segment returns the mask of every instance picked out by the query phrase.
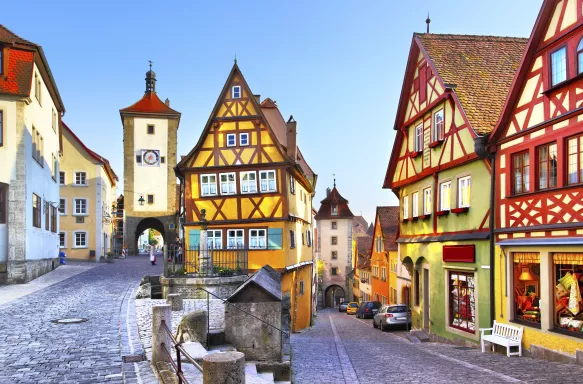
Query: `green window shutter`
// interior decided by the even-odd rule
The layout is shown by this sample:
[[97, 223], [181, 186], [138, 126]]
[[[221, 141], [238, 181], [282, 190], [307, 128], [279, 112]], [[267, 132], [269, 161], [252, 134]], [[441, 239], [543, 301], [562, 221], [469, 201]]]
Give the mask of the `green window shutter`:
[[200, 230], [189, 230], [189, 245], [190, 249], [197, 249], [199, 248], [200, 240]]
[[281, 228], [268, 228], [268, 249], [274, 250], [275, 249], [282, 249], [282, 232], [283, 232]]

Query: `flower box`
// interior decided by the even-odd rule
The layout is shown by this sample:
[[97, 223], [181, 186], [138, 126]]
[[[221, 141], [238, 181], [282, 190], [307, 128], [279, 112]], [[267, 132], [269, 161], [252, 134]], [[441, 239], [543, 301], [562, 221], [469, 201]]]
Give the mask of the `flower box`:
[[420, 156], [422, 152], [421, 151], [417, 151], [415, 152], [411, 152], [411, 157], [414, 158]]
[[425, 220], [430, 218], [432, 216], [429, 214], [426, 214], [419, 216], [420, 221], [421, 220]]
[[446, 216], [448, 215], [450, 211], [448, 210], [441, 210], [443, 211], [438, 211], [434, 214], [439, 217], [440, 216]]
[[434, 148], [442, 144], [443, 142], [443, 140], [437, 140], [432, 142], [428, 145], [429, 147], [430, 148]]
[[467, 213], [469, 211], [469, 207], [458, 207], [460, 208], [456, 208], [452, 209], [452, 212], [456, 214], [465, 213]]

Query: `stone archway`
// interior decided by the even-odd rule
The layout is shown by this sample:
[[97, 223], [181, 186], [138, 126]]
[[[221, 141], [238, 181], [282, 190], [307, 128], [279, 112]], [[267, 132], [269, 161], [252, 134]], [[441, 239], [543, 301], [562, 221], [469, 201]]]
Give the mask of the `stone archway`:
[[330, 307], [334, 308], [339, 306], [341, 302], [347, 300], [345, 296], [345, 290], [340, 286], [336, 285], [332, 285], [327, 287], [325, 291], [325, 307]]
[[164, 225], [160, 220], [156, 218], [151, 217], [149, 218], [145, 218], [140, 221], [137, 226], [135, 231], [133, 241], [132, 239], [131, 245], [137, 250], [139, 246], [138, 243], [138, 239], [141, 233], [148, 229], [153, 229], [157, 231], [161, 234], [163, 238], [165, 243], [168, 241], [167, 234]]

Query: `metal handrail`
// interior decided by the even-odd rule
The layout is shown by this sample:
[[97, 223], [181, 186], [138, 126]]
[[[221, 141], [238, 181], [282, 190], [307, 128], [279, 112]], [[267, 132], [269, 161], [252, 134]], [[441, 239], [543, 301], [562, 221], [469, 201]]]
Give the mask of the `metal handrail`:
[[176, 361], [175, 363], [171, 355], [166, 347], [165, 343], [160, 343], [170, 363], [174, 369], [177, 376], [179, 384], [188, 384], [188, 380], [186, 379], [182, 370], [182, 356], [188, 360], [192, 364], [201, 372], [203, 372], [203, 368], [194, 360], [190, 354], [186, 352], [183, 346], [183, 342], [176, 339], [172, 333], [168, 326], [164, 320], [161, 321], [161, 327], [168, 335], [171, 338], [173, 346], [176, 352]]

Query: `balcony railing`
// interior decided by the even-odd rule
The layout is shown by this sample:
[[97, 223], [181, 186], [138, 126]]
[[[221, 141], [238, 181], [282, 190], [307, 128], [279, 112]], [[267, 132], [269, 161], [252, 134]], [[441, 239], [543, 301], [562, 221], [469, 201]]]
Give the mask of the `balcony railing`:
[[235, 276], [248, 274], [248, 248], [219, 249], [193, 249], [183, 250], [180, 246], [172, 245], [167, 248], [168, 265], [167, 270], [167, 276], [202, 277]]

